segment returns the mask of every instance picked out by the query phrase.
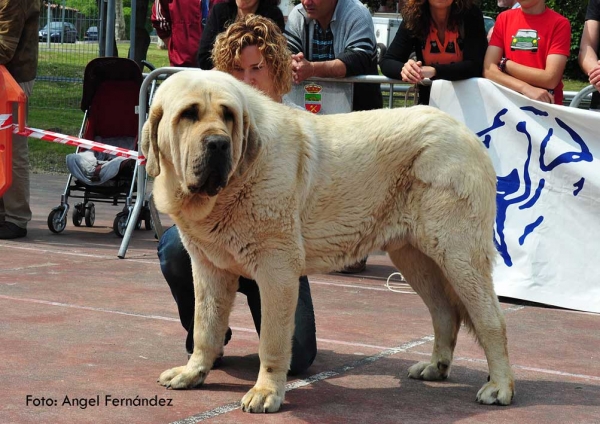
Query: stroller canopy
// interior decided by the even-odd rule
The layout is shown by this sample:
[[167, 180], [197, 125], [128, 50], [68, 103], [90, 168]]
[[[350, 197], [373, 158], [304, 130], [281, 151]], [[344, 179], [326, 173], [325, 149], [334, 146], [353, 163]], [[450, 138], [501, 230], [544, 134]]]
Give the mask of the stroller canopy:
[[143, 76], [142, 72], [137, 63], [132, 60], [126, 58], [110, 57], [100, 57], [89, 62], [85, 69], [83, 84], [83, 93], [81, 103], [81, 110], [85, 112], [89, 109], [96, 92], [103, 82], [108, 81], [131, 81], [141, 87]]

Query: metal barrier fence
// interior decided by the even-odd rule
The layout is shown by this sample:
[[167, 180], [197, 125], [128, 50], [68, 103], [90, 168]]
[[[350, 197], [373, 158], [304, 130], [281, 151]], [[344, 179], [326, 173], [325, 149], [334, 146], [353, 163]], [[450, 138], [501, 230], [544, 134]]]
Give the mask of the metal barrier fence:
[[68, 109], [79, 109], [81, 99], [83, 76], [86, 64], [91, 60], [99, 56], [99, 40], [100, 16], [96, 0], [82, 1], [79, 9], [67, 7], [64, 0], [55, 2], [43, 2], [39, 25], [39, 51], [38, 68], [35, 86], [30, 102], [31, 108]]

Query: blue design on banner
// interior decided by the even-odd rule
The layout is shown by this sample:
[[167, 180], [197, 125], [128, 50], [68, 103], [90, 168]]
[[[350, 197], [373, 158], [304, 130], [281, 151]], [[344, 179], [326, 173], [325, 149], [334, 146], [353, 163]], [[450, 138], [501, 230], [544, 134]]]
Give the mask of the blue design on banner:
[[547, 165], [544, 162], [544, 158], [547, 145], [550, 140], [552, 133], [552, 129], [550, 129], [547, 137], [542, 141], [540, 153], [540, 168], [544, 171], [548, 171], [552, 170], [557, 166], [562, 164], [582, 161], [591, 162], [593, 157], [588, 147], [580, 136], [572, 129], [561, 120], [559, 118], [555, 118], [556, 122], [568, 133], [576, 144], [580, 146], [581, 152], [566, 152], [560, 155]]
[[543, 216], [539, 216], [537, 220], [530, 224], [525, 227], [525, 230], [523, 234], [519, 239], [519, 244], [523, 246], [526, 237], [533, 232], [533, 230], [537, 227], [543, 222], [544, 218]]
[[477, 133], [477, 136], [481, 137], [481, 136], [485, 135], [483, 142], [485, 146], [489, 149], [490, 141], [491, 141], [491, 137], [488, 133], [496, 129], [506, 125], [506, 123], [500, 119], [504, 115], [509, 111], [505, 108], [499, 111], [494, 118], [494, 123], [493, 121], [492, 126]]
[[522, 205], [518, 206], [520, 210], [531, 208], [537, 201], [540, 197], [542, 191], [545, 185], [545, 180], [541, 179], [535, 192], [531, 199], [526, 203]]
[[582, 177], [579, 181], [572, 185], [577, 189], [573, 191], [573, 195], [576, 196], [577, 196], [582, 189], [585, 181], [585, 178]]
[[[594, 158], [588, 146], [578, 133], [559, 118], [554, 118], [555, 122], [568, 134], [580, 150], [564, 152], [546, 164], [546, 151], [554, 136], [554, 129], [550, 128], [540, 145], [539, 158], [532, 163], [533, 143], [525, 121], [518, 122], [515, 128], [517, 132], [523, 134], [527, 141], [527, 154], [521, 167], [512, 169], [507, 175], [497, 175], [497, 211], [494, 241], [499, 252], [506, 266], [511, 267], [513, 264], [505, 234], [506, 220], [510, 206], [516, 205], [518, 210], [531, 209], [543, 196], [546, 180], [541, 178], [532, 194], [531, 167], [539, 162], [539, 169], [543, 172], [550, 172], [560, 165], [581, 162], [591, 162]], [[495, 131], [507, 125], [503, 118], [508, 112], [508, 108], [502, 108], [496, 113], [491, 126], [476, 133], [484, 145], [489, 149]], [[544, 221], [545, 216], [541, 215], [532, 222], [524, 226], [522, 235], [518, 239], [518, 244], [523, 245], [528, 235], [532, 234]], [[522, 111], [535, 117], [548, 117], [549, 113], [531, 106], [518, 108]], [[585, 179], [581, 178], [574, 185], [573, 196], [577, 196], [583, 190]], [[522, 188], [523, 186], [523, 194], [513, 197]]]
[[523, 106], [519, 108], [525, 112], [530, 112], [538, 116], [548, 116], [548, 113], [544, 111], [538, 109], [532, 106]]

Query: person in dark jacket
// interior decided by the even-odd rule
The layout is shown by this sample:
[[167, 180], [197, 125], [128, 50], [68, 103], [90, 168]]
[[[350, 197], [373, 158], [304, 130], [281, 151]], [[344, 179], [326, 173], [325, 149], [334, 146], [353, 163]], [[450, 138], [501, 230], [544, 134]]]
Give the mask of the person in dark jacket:
[[[421, 83], [426, 79], [443, 79], [453, 81], [482, 76], [483, 63], [487, 47], [487, 39], [482, 12], [471, 0], [406, 0], [402, 10], [403, 20], [397, 33], [380, 63], [382, 73], [389, 78], [398, 79], [415, 84]], [[421, 85], [419, 89], [419, 104], [429, 104], [430, 87]], [[416, 53], [416, 60], [410, 58], [413, 52]]]
[[201, 39], [198, 54], [198, 64], [201, 69], [209, 70], [214, 67], [211, 56], [216, 37], [232, 23], [238, 19], [244, 17], [249, 14], [256, 14], [271, 19], [283, 31], [285, 26], [283, 14], [281, 10], [278, 6], [280, 0], [228, 0], [227, 2], [218, 4], [211, 10], [203, 33]]

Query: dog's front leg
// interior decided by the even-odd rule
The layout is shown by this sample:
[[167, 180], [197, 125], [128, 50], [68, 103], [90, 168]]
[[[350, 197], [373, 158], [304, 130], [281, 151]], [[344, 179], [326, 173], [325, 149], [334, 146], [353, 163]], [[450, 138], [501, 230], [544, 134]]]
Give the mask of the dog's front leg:
[[187, 389], [199, 386], [203, 383], [218, 355], [222, 353], [224, 340], [227, 329], [229, 316], [234, 302], [238, 284], [238, 276], [218, 270], [208, 263], [204, 263], [190, 255], [192, 259], [192, 268], [194, 281], [195, 301], [194, 330], [194, 348], [193, 353], [189, 359], [187, 365], [173, 368], [165, 371], [159, 376], [159, 382], [168, 388], [179, 389]]
[[299, 276], [286, 271], [277, 270], [257, 276], [257, 280], [260, 290], [262, 315], [259, 347], [260, 367], [258, 378], [256, 384], [243, 398], [241, 402], [242, 409], [247, 412], [275, 412], [279, 410], [284, 400], [286, 380], [291, 360], [292, 339], [294, 328], [294, 315], [298, 300]]

